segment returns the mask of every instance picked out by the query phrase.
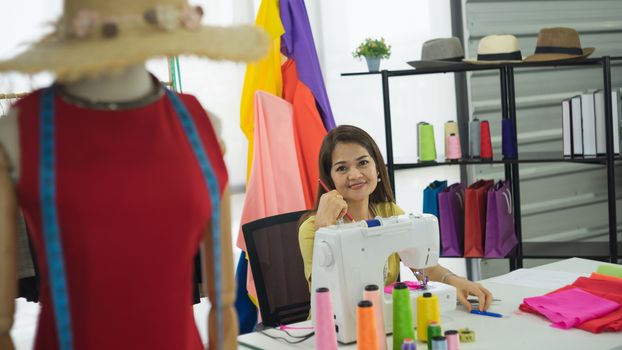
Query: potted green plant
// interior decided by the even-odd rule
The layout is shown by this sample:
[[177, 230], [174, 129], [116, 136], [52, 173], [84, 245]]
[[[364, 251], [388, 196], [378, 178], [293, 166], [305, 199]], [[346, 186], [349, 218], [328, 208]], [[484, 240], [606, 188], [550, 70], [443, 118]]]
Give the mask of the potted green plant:
[[365, 57], [370, 72], [374, 72], [379, 70], [380, 60], [384, 58], [389, 58], [391, 54], [391, 46], [386, 44], [384, 38], [380, 38], [380, 40], [368, 38], [366, 38], [357, 48], [352, 54], [356, 58]]

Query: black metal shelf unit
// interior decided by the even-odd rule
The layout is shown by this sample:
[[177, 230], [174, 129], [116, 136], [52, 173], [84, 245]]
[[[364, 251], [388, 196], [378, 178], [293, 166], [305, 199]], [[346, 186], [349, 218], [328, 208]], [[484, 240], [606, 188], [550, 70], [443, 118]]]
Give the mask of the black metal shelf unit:
[[[453, 165], [504, 164], [505, 178], [510, 182], [513, 196], [516, 233], [519, 243], [514, 255], [508, 257], [511, 270], [523, 267], [523, 258], [562, 258], [578, 256], [615, 262], [621, 257], [622, 245], [617, 241], [615, 179], [614, 170], [615, 162], [622, 159], [621, 155], [615, 156], [613, 152], [613, 131], [611, 102], [611, 61], [618, 60], [622, 61], [622, 57], [605, 57], [553, 62], [528, 62], [486, 65], [476, 65], [460, 63], [431, 68], [373, 72], [343, 73], [341, 76], [380, 75], [382, 84], [387, 166], [392, 188], [395, 193], [395, 178], [394, 174], [395, 170]], [[393, 153], [392, 129], [390, 99], [389, 78], [406, 76], [443, 73], [465, 73], [470, 71], [499, 70], [502, 119], [513, 120], [515, 133], [517, 133], [514, 73], [514, 69], [527, 69], [541, 67], [571, 67], [573, 66], [602, 66], [603, 87], [605, 99], [606, 139], [606, 155], [590, 157], [564, 157], [561, 152], [519, 152], [519, 157], [515, 159], [506, 159], [498, 156], [488, 160], [465, 158], [455, 161], [440, 160], [429, 162], [413, 162], [395, 163]], [[519, 163], [548, 163], [550, 162], [568, 162], [603, 165], [607, 171], [608, 197], [608, 242], [523, 242], [521, 220]], [[468, 115], [458, 115], [457, 120], [460, 132], [462, 150], [468, 149]]]
[[[607, 159], [606, 155], [590, 156], [583, 156], [567, 157], [558, 152], [522, 152], [519, 158], [513, 159], [506, 159], [499, 155], [494, 155], [492, 159], [472, 158], [462, 158], [458, 160], [453, 160], [437, 159], [436, 161], [399, 163], [394, 163], [394, 170], [409, 169], [448, 165], [474, 165], [505, 164], [510, 163], [514, 164], [521, 163], [541, 163], [562, 162], [571, 163], [594, 164], [598, 164], [602, 165], [607, 163]], [[619, 155], [614, 157], [614, 161], [622, 160]]]

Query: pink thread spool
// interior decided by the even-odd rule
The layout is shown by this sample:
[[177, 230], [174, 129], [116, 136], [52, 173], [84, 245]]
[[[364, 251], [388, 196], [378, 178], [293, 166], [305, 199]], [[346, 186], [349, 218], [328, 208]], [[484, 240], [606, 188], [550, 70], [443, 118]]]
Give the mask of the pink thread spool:
[[448, 350], [459, 350], [459, 345], [460, 343], [458, 331], [454, 330], [448, 330], [444, 332], [444, 334], [447, 342], [447, 346]]
[[451, 160], [457, 160], [461, 158], [462, 156], [460, 143], [460, 139], [459, 138], [456, 134], [452, 133], [453, 134], [450, 134], [447, 140], [447, 150], [446, 159]]
[[335, 322], [330, 292], [328, 288], [317, 288], [315, 295], [315, 306], [313, 319], [315, 327], [315, 350], [337, 350], [337, 342]]
[[378, 350], [386, 350], [387, 347], [386, 342], [386, 337], [384, 321], [383, 316], [383, 305], [381, 300], [381, 296], [379, 288], [377, 285], [367, 285], [364, 290], [363, 299], [371, 301], [373, 305], [375, 314], [376, 330], [378, 345]]

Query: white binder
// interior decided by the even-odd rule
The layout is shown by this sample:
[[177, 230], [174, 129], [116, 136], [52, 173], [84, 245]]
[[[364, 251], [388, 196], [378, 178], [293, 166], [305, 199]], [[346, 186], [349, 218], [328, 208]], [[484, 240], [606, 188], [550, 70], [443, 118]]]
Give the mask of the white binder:
[[573, 155], [583, 155], [583, 141], [582, 128], [581, 105], [581, 96], [574, 96], [571, 100], [571, 107], [572, 127], [573, 149]]
[[[594, 105], [596, 125], [596, 142], [597, 154], [606, 154], [605, 114], [604, 105], [604, 93], [601, 89], [594, 93]], [[613, 141], [614, 154], [620, 154], [619, 122], [620, 111], [619, 110], [619, 99], [620, 97], [617, 91], [612, 91], [612, 109]]]
[[596, 137], [594, 107], [594, 97], [593, 93], [583, 93], [581, 96], [581, 115], [583, 138], [583, 154], [586, 156], [596, 156]]

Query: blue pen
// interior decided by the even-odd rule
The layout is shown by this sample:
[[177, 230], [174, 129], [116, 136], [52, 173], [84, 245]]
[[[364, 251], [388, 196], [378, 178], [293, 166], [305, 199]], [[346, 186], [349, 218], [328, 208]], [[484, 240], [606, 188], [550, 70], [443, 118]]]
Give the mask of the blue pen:
[[472, 314], [474, 314], [487, 316], [501, 318], [503, 317], [503, 315], [498, 313], [489, 312], [485, 311], [481, 311], [474, 309], [469, 312]]

